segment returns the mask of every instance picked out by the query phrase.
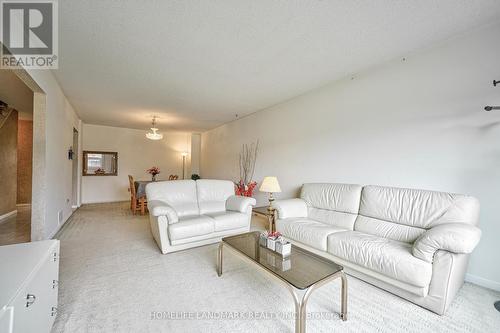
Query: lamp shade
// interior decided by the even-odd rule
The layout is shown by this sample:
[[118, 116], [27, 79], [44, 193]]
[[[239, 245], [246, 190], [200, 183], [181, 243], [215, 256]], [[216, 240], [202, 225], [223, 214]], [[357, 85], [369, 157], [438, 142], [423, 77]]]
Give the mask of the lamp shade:
[[276, 193], [281, 192], [281, 189], [277, 178], [275, 177], [265, 177], [259, 189], [260, 192]]

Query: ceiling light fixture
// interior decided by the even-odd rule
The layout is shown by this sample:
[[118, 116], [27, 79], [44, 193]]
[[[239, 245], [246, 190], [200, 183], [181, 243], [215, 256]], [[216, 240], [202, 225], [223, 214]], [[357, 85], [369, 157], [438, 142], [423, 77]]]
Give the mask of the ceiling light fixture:
[[152, 123], [151, 132], [146, 133], [146, 137], [151, 140], [160, 140], [163, 138], [163, 134], [157, 133], [158, 129], [157, 127], [156, 129], [156, 116], [153, 116], [152, 121]]

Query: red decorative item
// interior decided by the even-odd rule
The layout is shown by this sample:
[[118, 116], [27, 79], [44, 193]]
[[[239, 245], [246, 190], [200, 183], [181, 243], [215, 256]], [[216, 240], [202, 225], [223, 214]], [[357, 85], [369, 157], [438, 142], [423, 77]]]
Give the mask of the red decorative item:
[[275, 232], [268, 233], [268, 238], [276, 239], [277, 238], [283, 235], [279, 232], [277, 231], [273, 231]]
[[253, 181], [252, 181], [245, 185], [242, 180], [238, 183], [235, 183], [235, 194], [238, 195], [242, 196], [251, 197], [253, 196], [253, 192], [256, 186], [257, 186], [257, 182]]

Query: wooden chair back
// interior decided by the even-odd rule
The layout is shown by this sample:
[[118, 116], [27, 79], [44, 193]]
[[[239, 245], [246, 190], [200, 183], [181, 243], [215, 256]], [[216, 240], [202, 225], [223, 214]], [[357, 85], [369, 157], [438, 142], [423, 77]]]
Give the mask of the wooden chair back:
[[170, 175], [169, 178], [169, 180], [178, 180], [179, 176], [177, 175]]
[[135, 216], [136, 212], [140, 211], [141, 215], [144, 215], [146, 210], [147, 210], [147, 202], [145, 197], [137, 198], [136, 196], [136, 192], [135, 183], [133, 177], [134, 176], [128, 175], [129, 181], [129, 186], [130, 186], [129, 190], [131, 194], [131, 199], [130, 208]]
[[132, 175], [128, 175], [129, 181], [129, 186], [130, 186], [129, 190], [131, 194], [131, 197], [135, 198], [136, 196], [136, 192], [134, 180]]

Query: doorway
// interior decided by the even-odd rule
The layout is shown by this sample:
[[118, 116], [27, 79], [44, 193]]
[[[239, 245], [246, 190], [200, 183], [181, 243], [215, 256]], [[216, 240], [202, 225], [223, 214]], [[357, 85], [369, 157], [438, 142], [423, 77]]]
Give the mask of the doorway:
[[31, 240], [32, 169], [33, 156], [33, 127], [34, 93], [14, 72], [3, 69], [0, 73], [0, 181], [3, 189], [0, 195], [0, 245], [28, 242]]
[[71, 151], [72, 151], [71, 155], [72, 163], [72, 208], [74, 212], [78, 207], [78, 168], [79, 164], [78, 153], [79, 149], [78, 145], [79, 135], [77, 129], [73, 128], [73, 142]]
[[[6, 75], [14, 74], [31, 91], [32, 101], [32, 156], [31, 187], [31, 205], [29, 210], [24, 210], [24, 215], [30, 223], [26, 225], [30, 231], [23, 234], [23, 240], [30, 241], [41, 240], [45, 238], [46, 204], [46, 158], [46, 109], [47, 105], [45, 93], [26, 70], [22, 69], [9, 70], [5, 69], [0, 72]], [[0, 236], [6, 234], [7, 242], [12, 243], [14, 233], [9, 233], [9, 230], [18, 230], [3, 226], [8, 229], [5, 233], [0, 232]], [[7, 89], [12, 87], [9, 85], [4, 85], [0, 84], [0, 92], [6, 92]], [[17, 175], [12, 176], [17, 185]], [[4, 46], [0, 41], [0, 47]], [[17, 174], [17, 166], [15, 169]], [[17, 200], [17, 192], [15, 197]], [[15, 243], [20, 241], [13, 241]]]

